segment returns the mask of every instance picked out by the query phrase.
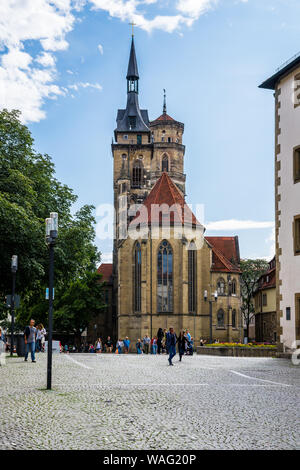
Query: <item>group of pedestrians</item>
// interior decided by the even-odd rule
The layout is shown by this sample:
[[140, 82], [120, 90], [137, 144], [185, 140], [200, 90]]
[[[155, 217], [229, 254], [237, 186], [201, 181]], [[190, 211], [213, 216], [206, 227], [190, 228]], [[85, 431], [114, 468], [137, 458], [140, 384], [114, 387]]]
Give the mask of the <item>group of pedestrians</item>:
[[159, 328], [156, 336], [151, 339], [148, 335], [145, 335], [143, 339], [138, 339], [136, 344], [136, 348], [137, 354], [161, 354], [165, 353], [169, 355], [169, 364], [173, 366], [172, 360], [176, 353], [176, 346], [178, 347], [179, 359], [181, 363], [183, 355], [193, 355], [193, 339], [189, 331], [190, 330], [181, 330], [178, 337], [177, 336], [172, 326], [169, 331]]
[[[100, 354], [101, 353], [112, 353], [114, 348], [114, 344], [110, 336], [108, 336], [106, 340], [99, 336], [95, 342], [96, 343], [87, 343], [83, 344], [83, 342], [78, 349], [78, 352], [94, 353]], [[66, 345], [63, 350], [67, 352], [70, 351], [70, 348], [66, 351]], [[77, 352], [77, 348], [73, 349], [74, 352]]]
[[193, 339], [190, 334], [188, 330], [181, 330], [178, 337], [175, 332], [173, 327], [171, 327], [166, 335], [166, 340], [167, 350], [169, 355], [168, 360], [170, 366], [174, 365], [172, 361], [176, 354], [176, 345], [178, 345], [179, 361], [180, 362], [182, 361], [182, 357], [186, 354], [189, 355], [193, 355]]

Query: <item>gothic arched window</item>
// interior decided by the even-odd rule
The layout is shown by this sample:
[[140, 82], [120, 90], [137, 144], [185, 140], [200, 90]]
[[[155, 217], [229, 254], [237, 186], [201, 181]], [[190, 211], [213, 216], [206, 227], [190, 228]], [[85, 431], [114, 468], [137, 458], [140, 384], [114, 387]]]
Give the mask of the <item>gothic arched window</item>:
[[236, 328], [236, 309], [233, 309], [232, 312], [232, 328]]
[[142, 262], [141, 253], [141, 246], [139, 242], [138, 241], [135, 245], [134, 250], [134, 284], [133, 282], [134, 288], [134, 308], [135, 312], [140, 312], [141, 310], [141, 266]]
[[220, 328], [224, 328], [225, 324], [225, 314], [223, 309], [219, 309], [217, 315], [217, 327]]
[[132, 186], [136, 188], [141, 187], [143, 183], [143, 162], [142, 164], [141, 160], [136, 160], [134, 163], [132, 171]]
[[236, 280], [234, 278], [232, 281], [231, 289], [231, 293], [232, 295], [236, 295], [236, 286], [237, 288], [236, 284]]
[[217, 283], [217, 290], [219, 295], [224, 295], [225, 293], [225, 282], [223, 278], [220, 278]]
[[162, 172], [166, 171], [167, 173], [169, 170], [169, 160], [167, 155], [165, 154], [164, 153], [162, 160]]
[[165, 239], [159, 247], [157, 258], [157, 312], [173, 312], [173, 251], [171, 246]]
[[197, 254], [195, 242], [191, 242], [188, 251], [188, 300], [189, 312], [196, 313], [196, 304], [197, 284], [197, 275], [196, 256]]

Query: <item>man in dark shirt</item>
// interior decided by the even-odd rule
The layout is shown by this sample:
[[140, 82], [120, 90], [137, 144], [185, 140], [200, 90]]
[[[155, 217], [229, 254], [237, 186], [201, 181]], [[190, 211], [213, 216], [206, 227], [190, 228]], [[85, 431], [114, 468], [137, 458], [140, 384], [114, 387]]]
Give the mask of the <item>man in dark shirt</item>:
[[26, 360], [27, 362], [29, 350], [31, 353], [31, 358], [32, 362], [36, 363], [35, 359], [36, 339], [36, 330], [35, 325], [34, 327], [35, 322], [32, 318], [30, 321], [29, 327], [28, 325], [25, 329], [24, 335], [25, 345], [26, 350], [25, 351], [25, 362]]
[[169, 353], [169, 359], [168, 357], [169, 365], [172, 366], [173, 366], [172, 359], [175, 357], [176, 353], [176, 347], [177, 337], [173, 327], [170, 327], [169, 331], [166, 336], [166, 341], [167, 349]]
[[106, 348], [106, 349], [108, 353], [112, 353], [113, 347], [113, 341], [112, 343], [111, 339], [109, 335], [105, 344]]

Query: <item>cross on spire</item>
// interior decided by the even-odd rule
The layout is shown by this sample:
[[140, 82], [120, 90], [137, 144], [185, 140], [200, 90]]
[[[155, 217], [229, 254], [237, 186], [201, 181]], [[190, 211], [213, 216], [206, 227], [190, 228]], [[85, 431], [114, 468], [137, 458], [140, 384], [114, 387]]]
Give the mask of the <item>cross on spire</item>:
[[132, 20], [132, 22], [128, 24], [131, 26], [132, 26], [132, 37], [134, 37], [134, 26], [136, 26], [136, 25]]

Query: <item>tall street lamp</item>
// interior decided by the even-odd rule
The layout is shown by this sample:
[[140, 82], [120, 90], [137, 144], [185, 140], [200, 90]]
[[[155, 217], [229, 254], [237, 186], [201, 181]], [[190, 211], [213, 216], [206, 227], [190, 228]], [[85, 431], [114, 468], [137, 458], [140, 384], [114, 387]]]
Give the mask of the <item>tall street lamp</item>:
[[12, 287], [11, 308], [11, 339], [10, 356], [13, 356], [14, 348], [14, 327], [15, 307], [15, 292], [16, 274], [18, 266], [18, 257], [17, 255], [13, 255], [11, 261], [12, 282]]
[[212, 327], [213, 324], [212, 319], [212, 308], [213, 302], [217, 302], [218, 297], [218, 293], [217, 291], [213, 292], [215, 293], [210, 295], [215, 298], [213, 299], [215, 300], [208, 300], [208, 292], [206, 289], [204, 292], [204, 298], [205, 302], [209, 301], [209, 310], [210, 328], [210, 343], [211, 345], [213, 340]]
[[47, 389], [51, 391], [52, 375], [52, 345], [53, 323], [53, 297], [54, 275], [54, 248], [57, 236], [58, 236], [58, 214], [54, 212], [50, 213], [50, 218], [45, 219], [46, 225], [46, 242], [49, 248], [49, 315], [48, 322], [49, 320], [48, 331], [47, 372]]

